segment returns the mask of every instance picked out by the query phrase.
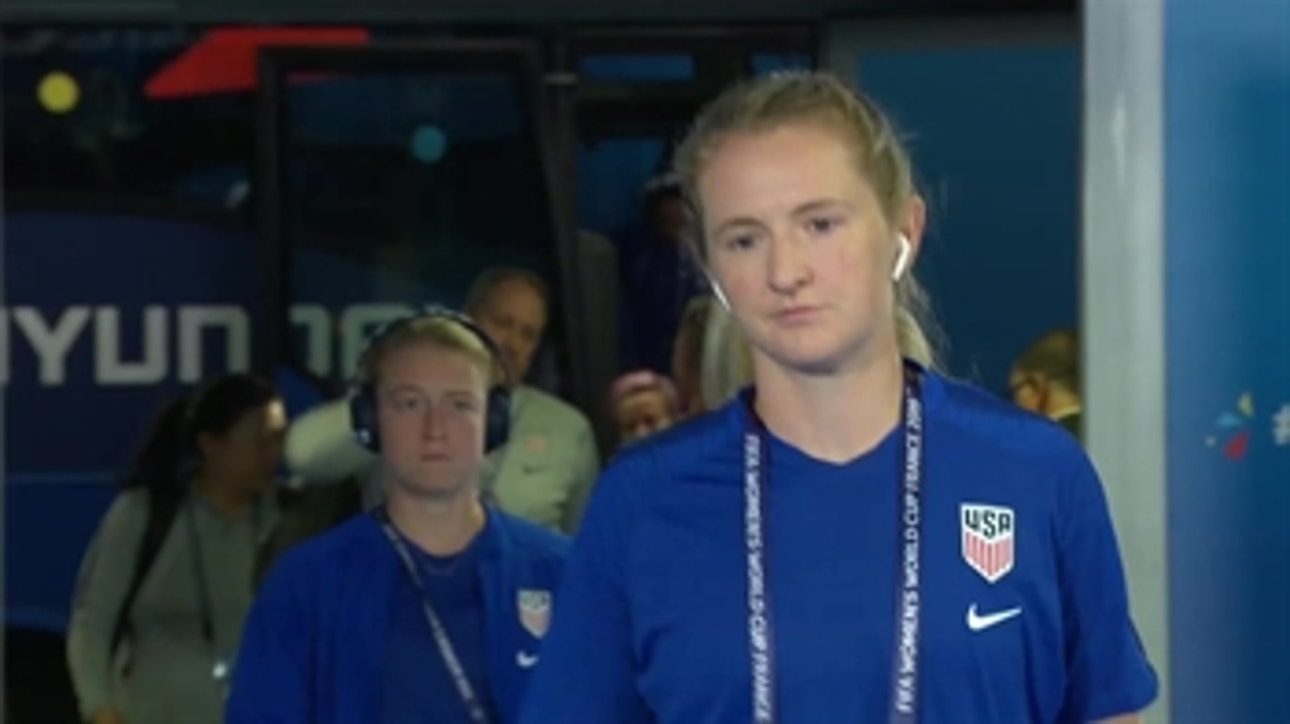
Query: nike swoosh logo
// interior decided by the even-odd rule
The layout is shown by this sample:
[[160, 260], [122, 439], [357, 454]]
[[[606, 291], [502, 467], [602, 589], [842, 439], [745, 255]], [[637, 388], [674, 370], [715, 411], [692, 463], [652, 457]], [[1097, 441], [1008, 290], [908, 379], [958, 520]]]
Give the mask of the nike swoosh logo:
[[519, 667], [525, 669], [531, 668], [537, 664], [539, 659], [538, 655], [532, 655], [520, 650], [516, 655], [516, 662]]
[[975, 632], [981, 631], [995, 626], [1021, 614], [1022, 608], [1016, 607], [984, 615], [977, 614], [977, 606], [974, 602], [967, 611], [966, 622], [969, 629]]

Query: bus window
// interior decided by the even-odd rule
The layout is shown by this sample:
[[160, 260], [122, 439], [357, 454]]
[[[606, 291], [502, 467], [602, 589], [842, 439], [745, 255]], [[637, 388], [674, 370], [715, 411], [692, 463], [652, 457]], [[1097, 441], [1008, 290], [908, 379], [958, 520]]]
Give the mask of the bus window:
[[695, 65], [693, 57], [687, 54], [609, 55], [585, 55], [579, 59], [578, 68], [579, 74], [589, 80], [640, 81], [685, 81], [694, 77]]
[[[330, 61], [322, 48], [284, 69], [277, 99], [281, 110], [277, 146], [279, 172], [268, 192], [280, 215], [280, 242], [285, 245], [287, 295], [292, 344], [287, 356], [324, 378], [341, 381], [353, 372], [364, 339], [376, 326], [415, 307], [436, 304], [459, 308], [474, 277], [489, 267], [503, 265], [534, 270], [559, 290], [561, 273], [551, 199], [533, 106], [516, 74], [495, 66], [473, 69], [461, 61], [448, 68], [404, 54], [386, 64], [378, 48], [355, 54], [340, 52]], [[558, 293], [550, 317], [548, 341], [550, 350], [561, 350], [564, 335]], [[549, 354], [535, 381], [553, 386], [561, 362]]]

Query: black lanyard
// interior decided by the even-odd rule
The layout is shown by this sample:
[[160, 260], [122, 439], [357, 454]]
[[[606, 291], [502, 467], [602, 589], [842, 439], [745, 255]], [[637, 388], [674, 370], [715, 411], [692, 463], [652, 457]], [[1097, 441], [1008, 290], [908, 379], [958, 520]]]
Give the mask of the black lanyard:
[[[903, 444], [900, 477], [902, 481], [897, 547], [899, 554], [895, 587], [895, 614], [891, 693], [889, 719], [890, 724], [913, 724], [917, 721], [920, 590], [921, 511], [923, 419], [921, 371], [907, 363], [904, 372], [904, 393], [902, 411]], [[748, 587], [748, 631], [750, 646], [753, 720], [759, 724], [773, 724], [777, 719], [775, 688], [775, 658], [770, 594], [766, 585], [767, 567], [766, 503], [768, 488], [764, 459], [766, 431], [750, 408], [751, 424], [745, 434], [744, 443], [745, 538]]]
[[405, 542], [390, 521], [387, 511], [382, 506], [374, 512], [386, 536], [402, 561], [410, 579], [422, 599], [423, 611], [439, 652], [453, 680], [456, 689], [473, 722], [477, 724], [487, 724], [488, 718], [481, 702], [469, 680], [443, 625], [433, 607], [419, 571]]
[[[219, 653], [214, 621], [213, 605], [194, 512], [196, 503], [191, 497], [185, 506], [186, 527], [188, 527], [193, 569], [197, 592], [202, 635], [207, 644], [213, 663], [212, 675], [217, 682], [228, 679], [229, 669], [226, 659]], [[261, 503], [257, 501], [254, 505], [252, 513], [252, 565], [254, 566], [255, 556], [260, 541], [259, 537], [261, 524]]]

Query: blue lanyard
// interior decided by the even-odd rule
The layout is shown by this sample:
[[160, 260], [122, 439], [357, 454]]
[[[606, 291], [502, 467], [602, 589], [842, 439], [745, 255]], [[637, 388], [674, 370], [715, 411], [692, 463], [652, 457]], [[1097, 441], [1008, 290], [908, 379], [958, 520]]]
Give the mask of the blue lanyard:
[[[895, 642], [892, 658], [892, 677], [889, 724], [915, 724], [917, 718], [920, 605], [921, 500], [923, 455], [923, 403], [920, 371], [908, 363], [905, 367], [902, 417], [903, 439], [901, 469], [901, 494], [898, 548], [899, 553], [895, 589]], [[748, 591], [748, 634], [749, 638], [753, 720], [759, 724], [774, 724], [777, 719], [775, 688], [775, 656], [770, 594], [767, 584], [767, 562], [766, 505], [768, 485], [764, 462], [766, 430], [753, 414], [754, 424], [745, 432], [744, 445], [745, 536]]]

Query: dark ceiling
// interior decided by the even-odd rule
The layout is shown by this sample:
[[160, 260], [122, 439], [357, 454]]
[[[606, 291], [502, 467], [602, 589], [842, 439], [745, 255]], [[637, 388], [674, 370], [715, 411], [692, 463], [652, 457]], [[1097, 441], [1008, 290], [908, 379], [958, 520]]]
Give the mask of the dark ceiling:
[[736, 22], [816, 20], [828, 17], [856, 17], [924, 14], [972, 16], [1000, 13], [1076, 13], [1076, 0], [8, 0], [0, 5], [0, 22], [146, 22], [177, 23], [232, 22], [275, 23], [344, 22], [367, 23], [396, 22], [542, 24], [639, 22]]

